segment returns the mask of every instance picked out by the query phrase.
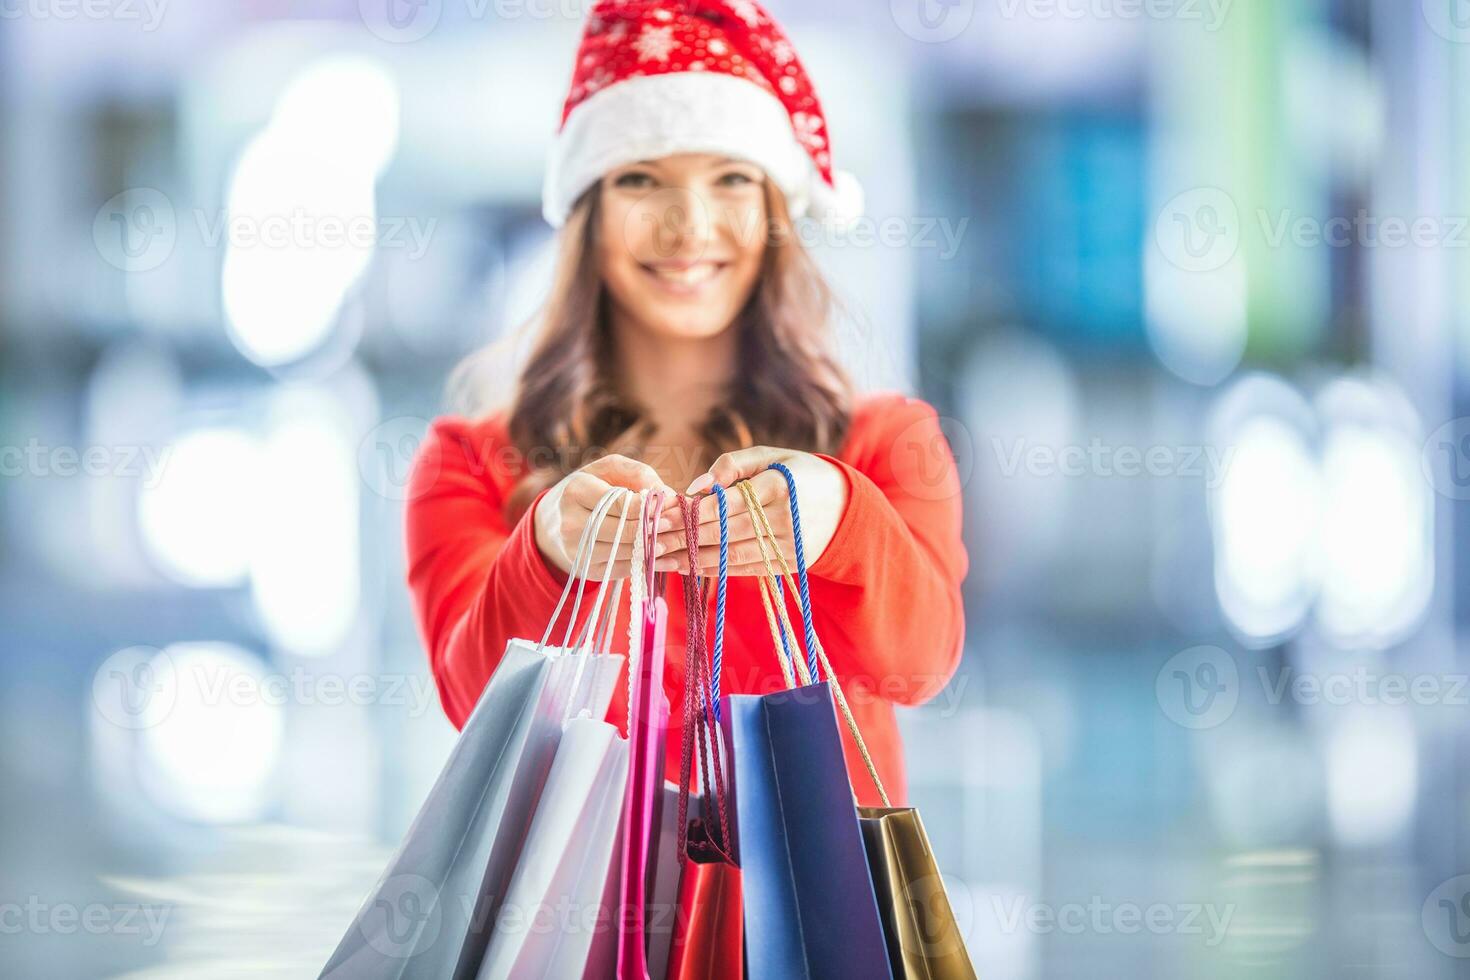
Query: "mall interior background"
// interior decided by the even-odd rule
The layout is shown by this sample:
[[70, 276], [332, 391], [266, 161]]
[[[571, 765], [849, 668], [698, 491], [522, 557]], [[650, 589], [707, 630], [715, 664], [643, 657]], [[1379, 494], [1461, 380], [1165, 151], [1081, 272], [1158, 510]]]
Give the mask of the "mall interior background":
[[[771, 0], [823, 93], [838, 158], [865, 181], [871, 220], [843, 238], [805, 232], [847, 305], [838, 330], [846, 362], [864, 388], [906, 387], [937, 405], [965, 484], [968, 634], [961, 672], [937, 701], [902, 713], [912, 785], [984, 978], [1452, 978], [1470, 956], [1465, 608], [1455, 584], [1470, 560], [1462, 500], [1470, 496], [1470, 99], [1470, 10], [1462, 0]], [[551, 233], [539, 216], [539, 174], [569, 74], [585, 0], [0, 0], [0, 666], [0, 971], [9, 976], [314, 976], [415, 811], [454, 739], [433, 692], [406, 596], [401, 528], [407, 464], [458, 360], [493, 340], [491, 390], [508, 390], [524, 322], [546, 291]], [[183, 676], [158, 718], [132, 712], [116, 692], [163, 662]]]

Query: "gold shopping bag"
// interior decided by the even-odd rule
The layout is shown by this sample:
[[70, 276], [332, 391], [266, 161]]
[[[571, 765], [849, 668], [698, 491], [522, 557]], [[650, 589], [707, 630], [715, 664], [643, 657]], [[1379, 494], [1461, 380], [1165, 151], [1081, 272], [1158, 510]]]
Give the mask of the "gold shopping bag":
[[976, 976], [917, 809], [910, 807], [857, 807], [893, 974], [906, 980], [975, 980]]

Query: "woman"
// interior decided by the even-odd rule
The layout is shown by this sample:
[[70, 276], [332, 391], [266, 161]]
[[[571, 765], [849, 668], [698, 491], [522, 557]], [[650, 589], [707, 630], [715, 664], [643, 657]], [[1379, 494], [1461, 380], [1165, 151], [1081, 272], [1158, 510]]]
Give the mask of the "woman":
[[[793, 217], [839, 222], [856, 216], [862, 197], [850, 175], [833, 174], [821, 107], [786, 37], [751, 0], [603, 0], [589, 16], [544, 188], [544, 215], [561, 233], [553, 292], [539, 319], [539, 338], [508, 409], [475, 419], [448, 417], [435, 421], [415, 462], [407, 519], [409, 584], [443, 706], [454, 725], [462, 727], [510, 638], [541, 636], [595, 502], [609, 486], [700, 496], [700, 544], [719, 542], [712, 486], [751, 478], [788, 556], [794, 554], [785, 482], [768, 464], [784, 461], [797, 481], [815, 625], [892, 797], [906, 795], [893, 704], [917, 704], [941, 689], [958, 663], [963, 631], [960, 584], [968, 566], [961, 540], [959, 483], [932, 408], [896, 394], [855, 399], [829, 352], [829, 294], [813, 263], [791, 233]], [[741, 496], [731, 493], [724, 692], [768, 692], [782, 684], [755, 576], [762, 570]], [[678, 725], [684, 673], [682, 587], [672, 581], [665, 686]], [[656, 568], [681, 575], [689, 573], [683, 529], [671, 500], [659, 538]], [[597, 570], [611, 553], [615, 519], [598, 535]], [[612, 574], [628, 574], [631, 535], [625, 534]], [[625, 726], [627, 709], [620, 686], [608, 718]], [[616, 622], [614, 651], [625, 652], [627, 609]], [[877, 802], [866, 776], [853, 779], [862, 802]], [[850, 770], [863, 774], [855, 747], [843, 730]], [[677, 774], [679, 739], [669, 739], [668, 774]], [[700, 564], [712, 575], [717, 548], [701, 549]]]

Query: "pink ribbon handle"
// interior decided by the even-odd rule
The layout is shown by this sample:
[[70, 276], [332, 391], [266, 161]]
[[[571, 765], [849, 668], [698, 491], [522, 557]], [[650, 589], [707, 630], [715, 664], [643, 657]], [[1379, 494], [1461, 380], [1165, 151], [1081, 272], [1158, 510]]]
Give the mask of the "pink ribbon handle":
[[669, 708], [663, 685], [667, 604], [656, 592], [657, 579], [653, 571], [653, 543], [663, 500], [658, 496], [651, 503], [646, 533], [647, 570], [633, 570], [634, 574], [647, 574], [649, 587], [644, 608], [645, 626], [629, 714], [630, 761], [623, 817], [624, 834], [620, 875], [620, 899], [616, 913], [618, 917], [618, 980], [648, 980], [646, 937], [647, 874], [656, 827], [656, 813], [661, 804], [664, 751]]

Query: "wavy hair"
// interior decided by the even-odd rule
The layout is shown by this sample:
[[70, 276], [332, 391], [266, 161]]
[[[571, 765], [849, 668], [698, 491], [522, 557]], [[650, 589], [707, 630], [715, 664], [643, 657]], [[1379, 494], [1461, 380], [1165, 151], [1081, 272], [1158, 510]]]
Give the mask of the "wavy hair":
[[[598, 269], [601, 188], [598, 182], [581, 196], [561, 231], [552, 288], [548, 300], [529, 325], [537, 334], [528, 359], [521, 369], [508, 413], [508, 434], [526, 465], [526, 472], [507, 503], [507, 516], [514, 521], [542, 488], [610, 451], [644, 460], [649, 427], [641, 407], [628, 401], [611, 374], [612, 344], [607, 294]], [[713, 457], [733, 449], [764, 444], [815, 452], [834, 453], [848, 432], [853, 386], [831, 351], [831, 320], [836, 303], [832, 292], [809, 253], [796, 238], [783, 193], [766, 182], [768, 237], [760, 273], [748, 299], [729, 329], [736, 329], [739, 369], [717, 408], [696, 426], [705, 451]], [[462, 389], [464, 384], [471, 357], [454, 372]]]

